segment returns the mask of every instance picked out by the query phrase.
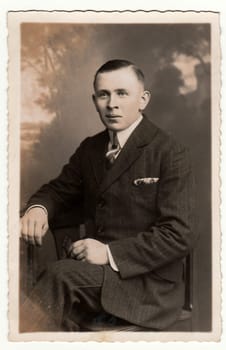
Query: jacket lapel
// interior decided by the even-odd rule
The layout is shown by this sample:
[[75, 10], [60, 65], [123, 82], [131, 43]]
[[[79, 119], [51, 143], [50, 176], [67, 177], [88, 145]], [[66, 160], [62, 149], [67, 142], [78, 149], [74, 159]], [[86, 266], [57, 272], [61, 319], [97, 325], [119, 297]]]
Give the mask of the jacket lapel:
[[103, 192], [115, 181], [138, 159], [142, 152], [144, 146], [150, 143], [157, 132], [158, 129], [150, 122], [144, 117], [142, 121], [130, 136], [126, 143], [110, 170], [106, 172], [102, 182], [100, 184], [100, 192]]
[[103, 178], [105, 170], [105, 162], [106, 160], [105, 155], [107, 151], [108, 141], [109, 143], [109, 138], [108, 131], [106, 130], [100, 134], [97, 141], [93, 143], [92, 148], [90, 151], [90, 158], [96, 181], [98, 185], [100, 184]]

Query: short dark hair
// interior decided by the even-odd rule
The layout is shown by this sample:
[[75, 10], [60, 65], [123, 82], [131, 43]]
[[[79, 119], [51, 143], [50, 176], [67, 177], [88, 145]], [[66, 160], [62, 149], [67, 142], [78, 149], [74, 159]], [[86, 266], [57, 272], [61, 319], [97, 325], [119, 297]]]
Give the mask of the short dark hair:
[[141, 69], [139, 68], [133, 63], [127, 60], [121, 59], [113, 59], [115, 60], [110, 60], [103, 64], [96, 72], [94, 78], [94, 80], [93, 85], [95, 89], [96, 80], [99, 73], [109, 72], [123, 68], [131, 67], [131, 68], [134, 72], [136, 75], [138, 80], [144, 85], [144, 79], [145, 81], [144, 75]]

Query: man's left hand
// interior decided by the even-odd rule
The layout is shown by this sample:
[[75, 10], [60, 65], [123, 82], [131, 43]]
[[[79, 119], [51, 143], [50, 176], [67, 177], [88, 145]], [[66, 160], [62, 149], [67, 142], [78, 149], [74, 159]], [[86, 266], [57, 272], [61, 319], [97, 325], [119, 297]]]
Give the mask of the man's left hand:
[[70, 248], [69, 249], [69, 255], [71, 258], [75, 258], [77, 260], [86, 261], [92, 264], [103, 265], [107, 264], [109, 263], [107, 251], [107, 248], [105, 244], [93, 239], [89, 239], [78, 240], [80, 241], [73, 242]]

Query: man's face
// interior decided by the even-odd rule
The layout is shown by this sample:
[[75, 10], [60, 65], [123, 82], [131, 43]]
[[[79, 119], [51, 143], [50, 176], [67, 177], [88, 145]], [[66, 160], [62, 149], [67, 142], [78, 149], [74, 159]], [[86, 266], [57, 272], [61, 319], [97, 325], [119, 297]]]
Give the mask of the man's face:
[[149, 100], [149, 92], [145, 91], [142, 83], [138, 79], [135, 73], [130, 67], [126, 67], [114, 71], [101, 73], [97, 75], [95, 87], [95, 94], [93, 97], [96, 108], [104, 125], [109, 129], [115, 131], [123, 130], [129, 127], [139, 117], [140, 113], [146, 106]]

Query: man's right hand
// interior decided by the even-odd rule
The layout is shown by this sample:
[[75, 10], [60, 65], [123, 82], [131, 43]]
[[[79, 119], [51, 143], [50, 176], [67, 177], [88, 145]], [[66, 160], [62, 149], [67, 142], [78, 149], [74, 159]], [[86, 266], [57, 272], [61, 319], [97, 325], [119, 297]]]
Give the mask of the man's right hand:
[[44, 236], [48, 229], [48, 216], [45, 211], [45, 210], [39, 207], [34, 207], [29, 210], [25, 214], [20, 220], [21, 224], [21, 235], [24, 240], [29, 243], [33, 245], [42, 245], [42, 237]]

